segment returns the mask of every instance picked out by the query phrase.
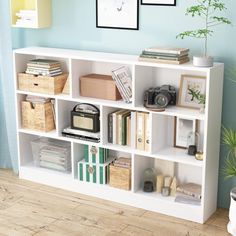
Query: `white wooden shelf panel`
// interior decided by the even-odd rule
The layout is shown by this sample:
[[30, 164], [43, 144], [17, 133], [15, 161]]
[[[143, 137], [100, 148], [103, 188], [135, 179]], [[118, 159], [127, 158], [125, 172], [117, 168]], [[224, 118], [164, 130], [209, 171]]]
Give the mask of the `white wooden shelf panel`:
[[152, 155], [151, 156], [155, 158], [165, 160], [174, 162], [179, 163], [195, 166], [199, 167], [203, 167], [203, 161], [200, 161], [196, 160], [194, 156], [189, 156], [186, 149], [182, 149], [171, 147], [170, 148], [166, 148]]
[[17, 91], [16, 90], [17, 94], [30, 95], [35, 96], [39, 96], [49, 98], [47, 97], [51, 98], [65, 100], [70, 100], [70, 99], [72, 100], [70, 96], [65, 94], [52, 95], [40, 93], [31, 92], [18, 90]]
[[58, 139], [58, 136], [56, 130], [53, 130], [49, 132], [44, 132], [36, 131], [28, 129], [21, 128], [17, 130], [19, 131], [17, 132], [21, 133], [33, 135], [37, 136], [41, 136], [45, 137], [50, 138]]
[[82, 194], [88, 195], [111, 201], [112, 201], [136, 207], [142, 208], [147, 210], [159, 212], [168, 215], [185, 219], [187, 215], [188, 220], [193, 221], [200, 223], [203, 223], [201, 218], [202, 206], [195, 206], [187, 204], [183, 204], [174, 202], [172, 197], [165, 198], [155, 193], [144, 193], [141, 191], [134, 192], [122, 190], [105, 185], [101, 185], [84, 182], [77, 180], [72, 180], [71, 175], [61, 174], [35, 167], [23, 166], [20, 170], [20, 178], [26, 179], [35, 182], [64, 189]]
[[[84, 51], [80, 50], [62, 49], [54, 48], [40, 47], [30, 47], [26, 48], [18, 49], [14, 50], [15, 53], [42, 56], [67, 58], [85, 60], [97, 61], [108, 62], [113, 62], [126, 64], [130, 64], [142, 66], [146, 66], [171, 69], [184, 70], [204, 72], [208, 72], [212, 68], [200, 67], [194, 67], [191, 61], [185, 64], [177, 65], [166, 64], [154, 63], [144, 62], [138, 61], [138, 55], [117, 54], [109, 53], [105, 53], [93, 51]], [[214, 63], [214, 67], [222, 66], [222, 63]]]

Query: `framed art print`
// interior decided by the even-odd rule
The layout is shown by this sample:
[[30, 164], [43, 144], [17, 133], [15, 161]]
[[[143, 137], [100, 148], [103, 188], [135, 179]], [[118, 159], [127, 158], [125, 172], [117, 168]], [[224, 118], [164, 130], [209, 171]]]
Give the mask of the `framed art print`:
[[139, 0], [96, 0], [96, 27], [99, 28], [104, 28], [123, 29], [138, 30], [139, 28]]
[[198, 100], [194, 97], [192, 92], [202, 94], [200, 95], [205, 96], [206, 92], [206, 77], [202, 76], [188, 75], [182, 75], [180, 84], [178, 100], [178, 106], [182, 107], [198, 109], [202, 107], [202, 103], [201, 105]]
[[141, 0], [141, 4], [144, 5], [155, 5], [170, 6], [176, 6], [176, 0]]
[[196, 120], [188, 119], [185, 118], [175, 117], [174, 132], [174, 146], [180, 148], [187, 148], [187, 142], [188, 136], [190, 132], [196, 132], [197, 130], [197, 122]]

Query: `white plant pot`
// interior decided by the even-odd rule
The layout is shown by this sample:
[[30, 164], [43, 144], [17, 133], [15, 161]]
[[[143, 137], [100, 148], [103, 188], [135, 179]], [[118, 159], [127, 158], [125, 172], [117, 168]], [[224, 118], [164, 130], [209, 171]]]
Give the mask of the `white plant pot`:
[[229, 220], [230, 220], [227, 227], [229, 233], [233, 235], [234, 236], [236, 236], [236, 188], [232, 189], [230, 196], [231, 194], [231, 203], [229, 211]]
[[193, 59], [193, 65], [197, 67], [212, 67], [213, 65], [213, 57], [209, 56], [194, 56]]

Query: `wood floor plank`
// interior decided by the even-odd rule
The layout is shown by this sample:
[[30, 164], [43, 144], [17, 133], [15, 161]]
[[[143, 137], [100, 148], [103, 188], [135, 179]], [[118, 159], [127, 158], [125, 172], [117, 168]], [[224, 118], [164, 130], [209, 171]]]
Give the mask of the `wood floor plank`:
[[85, 235], [100, 236], [148, 236], [150, 235], [157, 236], [224, 236], [229, 235], [226, 230], [228, 219], [228, 210], [220, 209], [203, 225], [192, 222], [179, 219], [112, 202], [67, 191], [42, 185], [19, 179], [10, 170], [0, 170], [0, 236], [81, 236]]

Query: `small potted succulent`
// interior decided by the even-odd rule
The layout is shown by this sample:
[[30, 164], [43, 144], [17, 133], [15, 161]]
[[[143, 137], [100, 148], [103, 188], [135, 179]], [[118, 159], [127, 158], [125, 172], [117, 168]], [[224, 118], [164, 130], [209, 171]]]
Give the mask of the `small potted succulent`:
[[[222, 130], [222, 143], [228, 148], [228, 152], [227, 155], [225, 159], [225, 165], [223, 171], [224, 174], [226, 178], [236, 178], [236, 132], [232, 129], [223, 127]], [[232, 189], [230, 194], [231, 198], [231, 202], [229, 212], [229, 217], [230, 221], [228, 224], [228, 232], [234, 236], [236, 235], [236, 187]]]
[[196, 0], [197, 4], [186, 9], [186, 15], [190, 15], [193, 17], [200, 17], [203, 21], [203, 27], [199, 29], [186, 31], [179, 34], [177, 37], [183, 39], [187, 37], [197, 38], [198, 39], [202, 39], [204, 42], [204, 54], [201, 56], [194, 56], [193, 58], [193, 62], [194, 66], [205, 67], [209, 67], [213, 66], [213, 57], [209, 56], [208, 55], [208, 43], [209, 37], [213, 35], [214, 31], [213, 30], [216, 26], [224, 24], [228, 25], [232, 24], [230, 20], [224, 17], [220, 16], [217, 15], [218, 12], [222, 12], [226, 10], [225, 4], [220, 0]]

